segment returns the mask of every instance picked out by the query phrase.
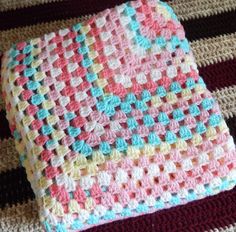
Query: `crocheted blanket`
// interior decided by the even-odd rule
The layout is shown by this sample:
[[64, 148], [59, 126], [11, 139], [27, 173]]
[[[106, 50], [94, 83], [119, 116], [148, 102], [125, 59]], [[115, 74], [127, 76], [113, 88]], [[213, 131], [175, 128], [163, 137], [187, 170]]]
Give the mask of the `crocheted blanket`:
[[[117, 216], [124, 217], [130, 217], [134, 211], [137, 215], [148, 211], [147, 207], [151, 208], [155, 207], [159, 209], [164, 208], [181, 203], [181, 199], [185, 199], [183, 203], [207, 196], [207, 198], [189, 203], [185, 205], [159, 211], [155, 213], [121, 221], [105, 225], [91, 229], [92, 230], [106, 231], [110, 228], [117, 230], [144, 231], [197, 231], [203, 231], [223, 226], [232, 227], [230, 224], [234, 223], [235, 217], [235, 205], [231, 202], [235, 194], [235, 189], [213, 196], [209, 196], [218, 193], [219, 190], [230, 189], [230, 185], [234, 184], [233, 179], [225, 179], [225, 175], [234, 176], [228, 173], [234, 167], [233, 158], [230, 152], [233, 142], [226, 138], [229, 136], [225, 130], [225, 125], [222, 123], [218, 108], [213, 101], [210, 93], [204, 90], [204, 85], [201, 79], [194, 72], [194, 63], [191, 63], [191, 56], [187, 59], [192, 65], [192, 72], [187, 65], [181, 67], [182, 76], [178, 74], [181, 78], [176, 82], [168, 83], [168, 79], [158, 78], [158, 69], [152, 68], [154, 73], [150, 73], [150, 80], [147, 81], [145, 76], [137, 75], [135, 84], [126, 78], [122, 81], [120, 77], [117, 80], [121, 81], [118, 88], [116, 78], [113, 83], [105, 84], [104, 81], [110, 75], [114, 76], [115, 74], [111, 74], [112, 70], [117, 68], [117, 60], [109, 60], [108, 65], [110, 69], [102, 73], [105, 79], [100, 78], [98, 86], [103, 88], [89, 88], [91, 92], [92, 97], [99, 98], [104, 91], [106, 94], [111, 93], [118, 98], [108, 98], [96, 105], [98, 111], [94, 117], [98, 117], [99, 112], [104, 112], [104, 115], [111, 117], [114, 116], [114, 120], [122, 124], [122, 118], [126, 117], [124, 112], [133, 116], [125, 120], [129, 129], [136, 128], [141, 118], [143, 123], [143, 127], [139, 127], [141, 130], [134, 130], [138, 133], [129, 137], [128, 131], [114, 140], [117, 153], [112, 152], [110, 145], [113, 137], [111, 132], [105, 136], [105, 142], [101, 142], [98, 137], [90, 137], [90, 140], [85, 139], [86, 134], [81, 134], [78, 128], [84, 127], [82, 117], [77, 120], [71, 114], [65, 113], [72, 122], [75, 127], [70, 126], [67, 128], [70, 138], [80, 136], [80, 140], [87, 140], [86, 146], [75, 141], [63, 140], [62, 143], [71, 145], [73, 151], [82, 153], [85, 157], [89, 157], [93, 147], [99, 146], [101, 155], [105, 157], [110, 154], [116, 161], [120, 156], [119, 152], [127, 152], [129, 158], [119, 164], [121, 168], [118, 168], [114, 163], [110, 162], [108, 166], [102, 167], [103, 171], [98, 174], [97, 180], [99, 185], [93, 184], [89, 187], [91, 180], [80, 181], [80, 189], [73, 190], [75, 201], [71, 206], [65, 206], [69, 201], [69, 196], [64, 195], [58, 196], [59, 191], [61, 193], [66, 190], [58, 189], [57, 184], [50, 187], [51, 196], [58, 197], [60, 203], [54, 209], [56, 215], [61, 216], [60, 202], [65, 207], [72, 207], [72, 210], [80, 206], [76, 205], [76, 201], [83, 202], [85, 209], [79, 218], [79, 222], [86, 221], [85, 229], [91, 225], [104, 222], [97, 221], [99, 217], [95, 215], [87, 215], [87, 212], [95, 206], [88, 199], [96, 198], [102, 192], [106, 193], [112, 178], [124, 185], [128, 182], [124, 179], [126, 171], [128, 172], [135, 181], [140, 183], [139, 192], [135, 191], [135, 197], [131, 200], [132, 197], [124, 190], [120, 195], [119, 200], [123, 205], [130, 206], [121, 209], [122, 205], [117, 203], [114, 209]], [[229, 1], [222, 2], [214, 1], [209, 4], [208, 10], [202, 9], [200, 12], [201, 5], [196, 5], [184, 2], [176, 1], [170, 3], [181, 20], [187, 33], [187, 38], [189, 38], [198, 66], [200, 66], [200, 75], [203, 76], [208, 88], [217, 99], [227, 123], [231, 130], [231, 134], [234, 136], [235, 92], [235, 81], [234, 77], [235, 73], [235, 63], [234, 59], [235, 53], [235, 26], [233, 22], [235, 16], [234, 7], [234, 3]], [[25, 171], [22, 165], [27, 167], [27, 161], [24, 150], [25, 149], [21, 142], [19, 131], [14, 129], [17, 125], [16, 121], [8, 127], [5, 117], [5, 107], [9, 111], [9, 106], [2, 103], [1, 106], [2, 125], [1, 130], [2, 130], [1, 159], [0, 166], [1, 170], [0, 179], [2, 191], [1, 192], [1, 208], [0, 227], [8, 231], [14, 230], [43, 231], [37, 219], [37, 207], [34, 201], [34, 195], [29, 184], [26, 179]], [[78, 19], [66, 19], [69, 17], [77, 17], [84, 14], [89, 14], [108, 7], [111, 7], [118, 3], [106, 2], [95, 8], [91, 6], [91, 2], [81, 3], [86, 5], [86, 7], [79, 6], [71, 0], [67, 2], [61, 2], [44, 4], [40, 3], [33, 6], [22, 8], [22, 6], [17, 5], [18, 10], [13, 11], [11, 5], [4, 4], [3, 10], [0, 14], [6, 23], [0, 26], [2, 31], [2, 50], [8, 49], [11, 43], [35, 37], [45, 32], [55, 31], [63, 26], [69, 26], [74, 22], [78, 21]], [[164, 170], [169, 173], [175, 173], [176, 165], [172, 161], [179, 163], [181, 159], [177, 153], [170, 153], [170, 145], [175, 144], [178, 149], [188, 145], [183, 141], [191, 140], [194, 147], [188, 147], [186, 155], [196, 153], [198, 158], [197, 162], [202, 164], [208, 162], [209, 156], [212, 161], [210, 166], [205, 167], [200, 178], [203, 184], [211, 184], [203, 189], [199, 186], [192, 193], [182, 191], [186, 188], [191, 188], [196, 185], [192, 179], [185, 182], [185, 186], [176, 186], [174, 181], [169, 186], [168, 192], [178, 192], [181, 188], [181, 196], [164, 194], [156, 203], [151, 196], [154, 194], [160, 195], [161, 187], [166, 186], [167, 177], [158, 179], [157, 188], [154, 187], [155, 193], [144, 195], [148, 192], [143, 192], [141, 188], [148, 189], [148, 180], [144, 181], [142, 172], [145, 171], [151, 175], [151, 172], [155, 177], [157, 171], [160, 172]], [[28, 56], [26, 59], [24, 54], [31, 52], [32, 47], [24, 43], [20, 43], [9, 53], [12, 58], [6, 66], [11, 68], [14, 67], [24, 70], [24, 76], [27, 78], [33, 75], [36, 69], [32, 68], [25, 69], [23, 66], [15, 66], [16, 62], [23, 61], [26, 65], [33, 62]], [[146, 159], [139, 159], [137, 164], [130, 163], [137, 155], [137, 150], [128, 150], [127, 143], [129, 139], [131, 145], [145, 150], [145, 153], [151, 152], [153, 154], [152, 147], [144, 145], [145, 140], [150, 145], [160, 145], [160, 152], [156, 158]], [[154, 52], [158, 53], [158, 47], [167, 46], [167, 50], [171, 51], [177, 49], [176, 53], [178, 57], [181, 57], [181, 51], [190, 53], [188, 44], [184, 39], [178, 42], [178, 38], [172, 37], [171, 40], [172, 47], [168, 48], [164, 39], [155, 41], [158, 46]], [[46, 90], [41, 88], [39, 94], [32, 96], [32, 107], [27, 108], [28, 115], [35, 115], [42, 120], [47, 117], [45, 109], [43, 110], [36, 107], [42, 103], [42, 93]], [[139, 47], [133, 47], [133, 52], [140, 57], [145, 53], [145, 50], [150, 49], [150, 42], [146, 38], [152, 39], [153, 34], [146, 34], [145, 38], [133, 33], [134, 39], [136, 43]], [[41, 146], [45, 143], [45, 137], [52, 134], [53, 128], [49, 126], [45, 126], [41, 127], [36, 121], [32, 126], [41, 130], [43, 135], [37, 138], [37, 144]], [[220, 174], [214, 174], [218, 164], [213, 162], [214, 158], [210, 155], [205, 153], [199, 155], [200, 151], [208, 152], [213, 148], [218, 160], [224, 152], [222, 148], [226, 149], [225, 159], [220, 160], [221, 167], [218, 172]], [[166, 104], [162, 105], [162, 113], [155, 112], [155, 108], [152, 109], [150, 105], [147, 105], [150, 100], [156, 106], [161, 103], [157, 99], [153, 100], [150, 94], [155, 90], [158, 98], [165, 98]], [[188, 109], [191, 117], [185, 118], [183, 113], [185, 109], [184, 102], [175, 102], [175, 98], [181, 92], [183, 99], [191, 99], [191, 105]], [[187, 172], [191, 176], [197, 175], [202, 171], [198, 169], [195, 174], [194, 169], [194, 164], [186, 159], [181, 164], [183, 170]], [[208, 141], [203, 146], [201, 151], [194, 150], [195, 144], [202, 143], [201, 138], [192, 135], [191, 128], [195, 128], [198, 135], [207, 132], [205, 135]], [[77, 81], [64, 90], [65, 96], [69, 97], [73, 95], [73, 97], [82, 100], [83, 96], [79, 92], [76, 96], [72, 87], [81, 84]], [[27, 90], [22, 94], [23, 101], [30, 98], [30, 92], [38, 88], [37, 83], [32, 81], [27, 83]], [[60, 36], [64, 36], [68, 34], [68, 40], [77, 34], [69, 33], [65, 30], [61, 30], [58, 38], [51, 34], [44, 41], [49, 41], [55, 37], [54, 42], [61, 43]], [[158, 135], [167, 142], [160, 144], [160, 140], [155, 133], [145, 135], [147, 128], [152, 127], [156, 116], [158, 122], [155, 130], [158, 130]], [[48, 167], [45, 174], [50, 180], [56, 176], [60, 176], [56, 169], [57, 164], [52, 167]], [[103, 195], [101, 204], [107, 208], [111, 203], [114, 207], [114, 199], [108, 194]], [[42, 194], [34, 184], [31, 172], [36, 172], [28, 167], [27, 169], [28, 177], [35, 192], [38, 197]], [[18, 160], [9, 129], [13, 130], [14, 139], [18, 140], [18, 150], [21, 154], [21, 162]], [[24, 20], [24, 16], [18, 20], [13, 21], [9, 18], [12, 14], [16, 16], [19, 14], [31, 16], [31, 26]], [[177, 76], [177, 72], [174, 65], [168, 64], [167, 73], [167, 77], [174, 78]], [[162, 166], [161, 154], [170, 154], [170, 159], [168, 165]], [[91, 114], [96, 113], [83, 106], [80, 110], [82, 116], [86, 117]], [[80, 30], [86, 34], [86, 27], [80, 24], [76, 24], [73, 28], [74, 32]], [[169, 119], [168, 112], [172, 112], [171, 105], [167, 103], [176, 104], [179, 105], [172, 114], [174, 121]], [[70, 49], [78, 49], [82, 56], [87, 53], [86, 46], [75, 48], [76, 44]], [[108, 212], [102, 216], [107, 220], [114, 220], [113, 211]], [[169, 30], [178, 30], [174, 32], [181, 38], [181, 29], [178, 31], [179, 26], [173, 24]], [[152, 60], [137, 68], [143, 72], [149, 70], [148, 65]], [[96, 172], [96, 167], [86, 165], [87, 168], [86, 173], [92, 173]], [[128, 16], [135, 14], [132, 10], [133, 8], [128, 7], [123, 9]], [[137, 20], [132, 21], [131, 30], [136, 31], [138, 26]], [[184, 173], [168, 179], [169, 184], [174, 179], [184, 178]], [[65, 66], [66, 60], [60, 60], [56, 66], [61, 68]], [[50, 99], [57, 100], [56, 92], [51, 89]], [[96, 77], [91, 75], [87, 75], [87, 81], [90, 82], [96, 81]], [[40, 42], [40, 46], [44, 49], [45, 43], [34, 39], [31, 44], [32, 45]], [[84, 57], [82, 61], [85, 68], [90, 65], [89, 60]], [[78, 111], [76, 104], [71, 104], [68, 111]], [[149, 113], [141, 116], [137, 116], [146, 106]], [[175, 17], [170, 9], [164, 4], [159, 7], [164, 7], [171, 16]], [[135, 105], [137, 112], [130, 112], [129, 108], [131, 103]], [[16, 119], [21, 117], [16, 111], [12, 111], [10, 118], [17, 116]], [[121, 106], [120, 114], [115, 115], [114, 107]], [[112, 127], [112, 131], [120, 130], [118, 125], [113, 124], [108, 127]], [[50, 155], [48, 152], [43, 152], [42, 157], [46, 161]], [[40, 69], [46, 72], [50, 70], [49, 64], [44, 66]], [[69, 66], [69, 73], [72, 73], [79, 67]], [[103, 158], [97, 154], [96, 159], [97, 164], [102, 162]], [[76, 42], [83, 44], [83, 38], [77, 35]], [[54, 9], [55, 11], [54, 15], [45, 14], [46, 9], [50, 11]], [[101, 72], [98, 65], [93, 67], [93, 72]], [[63, 104], [67, 105], [66, 97], [59, 102], [63, 107]], [[206, 113], [200, 114], [198, 106], [201, 100], [201, 109]], [[24, 78], [17, 80], [18, 85], [24, 84]], [[187, 90], [182, 90], [181, 81], [186, 84]], [[127, 89], [132, 88], [133, 95], [127, 95]], [[209, 129], [204, 127], [204, 120], [208, 120]], [[149, 25], [143, 25], [140, 29], [144, 35], [146, 32], [144, 27]], [[52, 77], [55, 73], [55, 77], [59, 75], [56, 69], [51, 72]], [[155, 82], [151, 82], [155, 77], [160, 87], [155, 87]], [[210, 143], [209, 140], [214, 140], [215, 136], [218, 136], [219, 140], [215, 140], [215, 144]], [[145, 86], [145, 91], [140, 92], [139, 85]], [[161, 130], [165, 130], [166, 124], [170, 130], [162, 134]], [[77, 223], [74, 229], [83, 229], [81, 225]], [[127, 72], [132, 73], [131, 69], [126, 70], [124, 66], [122, 72], [123, 73]], [[140, 202], [145, 202], [138, 205], [133, 201], [138, 198]], [[61, 7], [66, 7], [69, 12], [60, 11]], [[7, 85], [3, 95], [5, 96], [9, 93]], [[102, 214], [104, 210], [100, 207], [96, 212]], [[119, 98], [123, 98], [127, 96], [125, 101], [121, 104]], [[61, 77], [65, 82], [69, 76], [64, 75]], [[171, 94], [165, 92], [166, 87], [171, 89]], [[137, 95], [141, 95], [141, 101], [135, 100]], [[92, 100], [86, 103], [92, 108], [93, 104]], [[228, 140], [227, 144], [220, 148], [216, 144], [221, 145]], [[106, 51], [106, 55], [112, 52], [112, 47]], [[184, 120], [180, 127], [174, 122], [178, 122]], [[181, 142], [178, 140], [174, 131], [181, 137]], [[48, 140], [47, 148], [54, 146]], [[25, 110], [25, 105], [21, 105], [20, 112]], [[217, 178], [213, 180], [213, 175], [222, 177], [221, 180]], [[191, 73], [190, 77], [185, 77], [183, 73]], [[208, 212], [208, 208], [213, 216], [205, 216]], [[57, 151], [63, 153], [62, 147], [59, 146]], [[106, 41], [107, 34], [104, 33], [102, 39]], [[55, 84], [48, 79], [46, 82], [50, 85]], [[55, 109], [59, 117], [61, 109]], [[62, 129], [66, 126], [65, 122], [60, 124]], [[88, 125], [85, 130], [89, 131], [92, 125]], [[123, 50], [128, 44], [122, 42]], [[58, 83], [56, 88], [65, 88]], [[76, 173], [72, 173], [74, 180], [77, 178]], [[83, 163], [87, 160], [80, 159], [79, 164]], [[57, 227], [58, 231], [63, 231], [63, 227]], [[130, 67], [136, 67], [140, 64], [135, 63]], [[31, 15], [32, 9], [37, 9], [33, 15]], [[97, 20], [97, 26], [104, 23]], [[189, 98], [192, 89], [195, 94]], [[25, 33], [16, 33], [17, 29], [19, 31], [25, 31]], [[163, 66], [155, 62], [159, 69]], [[107, 120], [103, 116], [101, 124]], [[43, 77], [37, 74], [38, 81]], [[56, 182], [65, 180], [56, 178]], [[47, 204], [53, 204], [47, 198]], [[17, 220], [21, 220], [21, 224], [16, 224]], [[50, 231], [50, 226], [46, 224], [46, 228]], [[168, 38], [167, 33], [161, 38]], [[103, 45], [96, 44], [96, 49]], [[41, 65], [34, 61], [34, 66]], [[212, 170], [212, 175], [205, 170]], [[71, 186], [66, 188], [73, 188], [73, 183], [70, 182]], [[97, 31], [90, 32], [96, 36]], [[212, 27], [210, 22], [218, 26]], [[20, 215], [20, 211], [24, 212], [24, 216]], [[71, 58], [78, 61], [79, 57]], [[63, 170], [70, 167], [62, 166]], [[99, 63], [107, 62], [102, 59]], [[49, 24], [42, 23], [49, 20]], [[127, 189], [134, 189], [130, 185]], [[26, 6], [32, 3], [25, 2]], [[84, 85], [83, 90], [89, 87]], [[193, 218], [197, 221], [192, 224]], [[102, 129], [98, 128], [96, 134]], [[103, 185], [103, 190], [98, 187]], [[65, 20], [59, 20], [63, 16]], [[212, 37], [205, 40], [204, 37]], [[60, 54], [59, 48], [56, 54]], [[208, 111], [211, 115], [205, 115]], [[40, 170], [40, 162], [37, 166]], [[202, 5], [207, 4], [204, 0]], [[129, 58], [126, 53], [125, 59]], [[199, 99], [202, 95], [204, 100]], [[226, 35], [222, 36], [219, 35], [226, 33]], [[68, 57], [71, 57], [68, 50]], [[23, 53], [19, 55], [19, 50]], [[173, 57], [173, 62], [177, 61]], [[199, 118], [199, 122], [194, 121]], [[55, 164], [60, 161], [55, 160]], [[132, 165], [132, 170], [128, 169]], [[169, 202], [166, 207], [165, 202]], [[134, 210], [129, 210], [134, 206]], [[175, 219], [170, 221], [170, 217]], [[187, 8], [188, 4], [192, 7]], [[115, 17], [114, 12], [111, 16]], [[41, 57], [44, 59], [43, 52]], [[90, 195], [83, 196], [85, 193]], [[179, 53], [177, 48], [180, 47]], [[54, 137], [59, 135], [53, 134]], [[71, 157], [74, 156], [72, 151]], [[227, 22], [227, 26], [223, 24]], [[13, 37], [17, 34], [17, 38]], [[93, 118], [93, 114], [89, 117]], [[200, 193], [201, 197], [197, 197]], [[121, 27], [116, 30], [121, 30]], [[51, 119], [52, 124], [54, 119]], [[161, 163], [161, 166], [156, 165]], [[58, 21], [51, 21], [56, 19]], [[89, 55], [96, 55], [91, 53]], [[126, 140], [121, 138], [128, 138]], [[11, 30], [14, 27], [18, 27]], [[142, 49], [139, 49], [140, 45]], [[108, 101], [107, 105], [105, 101]], [[115, 186], [113, 188], [115, 192]]]

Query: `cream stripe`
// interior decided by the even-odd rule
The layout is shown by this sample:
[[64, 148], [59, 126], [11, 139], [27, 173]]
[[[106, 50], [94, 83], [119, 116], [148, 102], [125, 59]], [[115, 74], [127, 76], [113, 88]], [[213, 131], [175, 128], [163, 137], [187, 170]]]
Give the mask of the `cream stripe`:
[[207, 65], [231, 59], [236, 58], [236, 33], [231, 33], [233, 34], [223, 35], [206, 39], [202, 39], [198, 40], [192, 42], [191, 45], [195, 58], [196, 62], [199, 67], [203, 66], [207, 66]]
[[213, 95], [217, 100], [220, 106], [222, 112], [225, 118], [229, 118], [235, 116], [236, 116], [236, 85], [232, 86], [230, 86], [230, 87], [219, 90], [213, 92]]
[[[2, 97], [0, 97], [0, 110], [5, 109], [5, 108]], [[0, 91], [0, 96], [1, 94], [1, 89]], [[1, 88], [1, 87], [0, 86], [0, 88]]]
[[14, 140], [11, 138], [7, 139], [4, 139], [4, 140], [0, 142], [0, 172], [1, 172], [18, 167], [19, 165], [19, 157], [18, 153], [15, 148]]
[[21, 27], [13, 29], [1, 31], [0, 36], [0, 50], [5, 51], [9, 49], [11, 45], [17, 42], [21, 41], [25, 41], [29, 39], [39, 37], [45, 34], [50, 32], [59, 30], [59, 29], [68, 27], [89, 17], [90, 16], [83, 16], [85, 17], [78, 18], [74, 18], [65, 20], [61, 20], [44, 23], [37, 24], [30, 26]]
[[43, 228], [40, 223], [38, 217], [37, 201], [33, 200], [22, 204], [18, 204], [14, 206], [10, 207], [6, 207], [2, 210], [0, 210], [0, 231], [13, 232], [19, 231], [22, 232], [42, 232]]
[[31, 6], [40, 5], [38, 4], [43, 4], [51, 2], [56, 2], [61, 1], [63, 0], [9, 0], [1, 0], [0, 3], [0, 11], [14, 10], [16, 9], [23, 8]]
[[186, 0], [174, 0], [176, 1], [171, 1], [169, 4], [173, 7], [176, 13], [179, 17], [182, 20], [186, 20], [196, 18], [209, 16], [218, 14], [223, 12], [227, 12], [236, 9], [236, 1], [234, 0]]
[[[234, 86], [215, 91], [212, 93], [213, 95], [217, 100], [220, 106], [222, 113], [223, 114], [225, 119], [230, 118], [228, 117], [236, 116], [236, 85]], [[19, 156], [15, 148], [14, 140], [10, 137], [7, 141], [6, 139], [0, 142], [0, 161], [1, 159], [0, 166], [0, 173], [4, 171], [9, 170], [15, 168], [19, 166]]]

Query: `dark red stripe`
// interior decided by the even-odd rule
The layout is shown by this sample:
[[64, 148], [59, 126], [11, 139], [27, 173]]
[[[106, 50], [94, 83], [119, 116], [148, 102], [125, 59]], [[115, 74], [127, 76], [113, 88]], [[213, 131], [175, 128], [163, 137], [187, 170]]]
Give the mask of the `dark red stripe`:
[[226, 121], [228, 128], [229, 126], [230, 133], [234, 139], [235, 145], [236, 143], [236, 117], [231, 117], [227, 119]]
[[125, 0], [67, 0], [65, 1], [55, 2], [23, 8], [15, 10], [11, 10], [3, 12], [0, 12], [0, 30], [4, 30], [17, 27], [29, 25], [56, 20], [82, 16], [84, 15], [96, 13], [105, 9], [113, 7], [127, 1]]
[[185, 21], [182, 22], [183, 25], [186, 33], [186, 36], [190, 41], [195, 40], [202, 38], [211, 37], [217, 36], [223, 34], [234, 33], [236, 30], [236, 12], [235, 10], [230, 12], [226, 12], [206, 17], [192, 19]]
[[6, 118], [6, 112], [4, 110], [0, 110], [0, 139], [6, 139], [10, 137], [11, 137], [11, 133], [10, 131], [8, 122]]
[[199, 72], [200, 74], [203, 78], [206, 84], [208, 89], [211, 91], [222, 88], [231, 86], [232, 85], [236, 85], [236, 59], [225, 61], [214, 64], [201, 68], [199, 68]]
[[26, 173], [24, 168], [20, 167], [0, 173], [0, 208], [4, 208], [7, 205], [11, 205], [24, 202], [30, 199], [34, 199], [34, 195], [29, 182], [28, 181], [26, 177]]

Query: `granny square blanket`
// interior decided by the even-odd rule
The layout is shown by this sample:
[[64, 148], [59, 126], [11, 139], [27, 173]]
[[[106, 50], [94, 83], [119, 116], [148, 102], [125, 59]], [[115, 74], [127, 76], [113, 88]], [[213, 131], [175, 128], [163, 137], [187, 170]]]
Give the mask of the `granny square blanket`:
[[7, 115], [21, 162], [25, 168], [40, 209], [39, 216], [47, 232], [53, 231], [62, 232], [83, 230], [96, 225], [149, 213], [189, 202], [233, 188], [236, 183], [236, 155], [234, 143], [218, 106], [199, 75], [196, 64], [182, 26], [173, 11], [167, 4], [157, 0], [139, 0], [129, 2], [97, 14], [86, 21], [26, 42], [19, 42], [4, 54], [2, 72], [3, 95], [5, 100]]

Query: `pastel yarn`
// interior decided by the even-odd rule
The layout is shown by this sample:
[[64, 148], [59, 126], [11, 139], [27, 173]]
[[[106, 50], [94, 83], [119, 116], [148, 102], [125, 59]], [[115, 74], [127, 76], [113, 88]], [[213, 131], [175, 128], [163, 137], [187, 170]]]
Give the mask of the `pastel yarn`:
[[136, 0], [104, 11], [86, 21], [65, 29], [25, 42], [18, 43], [5, 53], [3, 59], [2, 77], [3, 95], [5, 99], [7, 115], [21, 161], [36, 196], [40, 210], [40, 219], [44, 225], [46, 231], [62, 232], [83, 230], [101, 224], [149, 213], [193, 201], [233, 188], [236, 183], [236, 155], [234, 143], [218, 106], [199, 75], [191, 50], [182, 26], [173, 11], [167, 4], [157, 0]]

